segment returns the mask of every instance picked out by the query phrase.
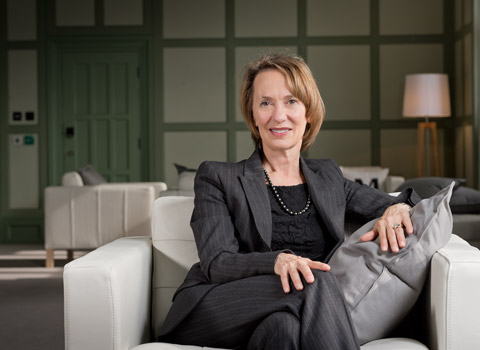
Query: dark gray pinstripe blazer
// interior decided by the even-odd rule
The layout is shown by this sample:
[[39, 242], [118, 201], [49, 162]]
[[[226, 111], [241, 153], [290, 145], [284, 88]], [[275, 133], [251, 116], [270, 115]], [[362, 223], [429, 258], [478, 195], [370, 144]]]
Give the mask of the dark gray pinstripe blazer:
[[[238, 163], [204, 162], [198, 169], [195, 181], [195, 206], [191, 221], [200, 261], [191, 268], [183, 284], [177, 290], [173, 306], [168, 315], [161, 333], [166, 334], [176, 326], [193, 308], [211, 288], [218, 284], [251, 276], [266, 274], [274, 274], [274, 261], [279, 252], [272, 252], [270, 246], [272, 231], [272, 220], [270, 203], [264, 177], [260, 151], [256, 150], [249, 159]], [[340, 170], [334, 161], [326, 159], [300, 159], [301, 167], [307, 183], [313, 203], [335, 244], [334, 252], [344, 240], [344, 224], [346, 217], [350, 219], [361, 219], [365, 222], [380, 216], [387, 207], [397, 202], [406, 202], [413, 205], [419, 198], [412, 198], [412, 190], [407, 190], [396, 199], [368, 186], [358, 184], [344, 179]]]

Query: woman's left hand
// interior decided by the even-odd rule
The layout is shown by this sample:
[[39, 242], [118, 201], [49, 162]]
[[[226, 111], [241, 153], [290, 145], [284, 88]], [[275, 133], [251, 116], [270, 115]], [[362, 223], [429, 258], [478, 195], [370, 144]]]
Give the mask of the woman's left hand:
[[413, 225], [409, 214], [410, 206], [406, 204], [396, 204], [387, 208], [383, 214], [378, 220], [372, 230], [360, 237], [361, 241], [369, 241], [374, 240], [378, 235], [380, 242], [380, 247], [382, 251], [387, 251], [389, 246], [393, 252], [397, 252], [406, 245], [405, 236], [405, 231], [409, 234], [413, 233]]

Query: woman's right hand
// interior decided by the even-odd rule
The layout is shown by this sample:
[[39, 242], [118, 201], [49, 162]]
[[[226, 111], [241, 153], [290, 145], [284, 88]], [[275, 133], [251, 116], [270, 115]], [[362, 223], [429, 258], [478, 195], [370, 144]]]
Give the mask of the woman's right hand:
[[311, 269], [316, 269], [324, 271], [329, 271], [330, 267], [328, 264], [302, 257], [287, 253], [280, 253], [277, 257], [275, 262], [274, 271], [276, 274], [280, 276], [283, 289], [285, 293], [290, 293], [290, 279], [292, 280], [294, 287], [298, 290], [303, 290], [303, 285], [300, 276], [300, 272], [307, 283], [314, 283], [314, 276]]

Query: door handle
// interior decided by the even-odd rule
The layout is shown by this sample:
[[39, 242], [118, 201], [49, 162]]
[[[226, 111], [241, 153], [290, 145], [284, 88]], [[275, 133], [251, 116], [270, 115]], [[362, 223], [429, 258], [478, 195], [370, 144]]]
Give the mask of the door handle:
[[65, 136], [68, 138], [72, 138], [74, 137], [74, 133], [75, 133], [74, 127], [66, 127], [65, 132]]

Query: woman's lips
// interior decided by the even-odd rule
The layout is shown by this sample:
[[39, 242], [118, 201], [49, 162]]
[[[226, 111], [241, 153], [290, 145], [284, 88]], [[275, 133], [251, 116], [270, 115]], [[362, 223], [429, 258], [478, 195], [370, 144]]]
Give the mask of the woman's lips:
[[274, 135], [283, 136], [281, 135], [286, 135], [290, 129], [288, 128], [271, 128], [270, 130]]

